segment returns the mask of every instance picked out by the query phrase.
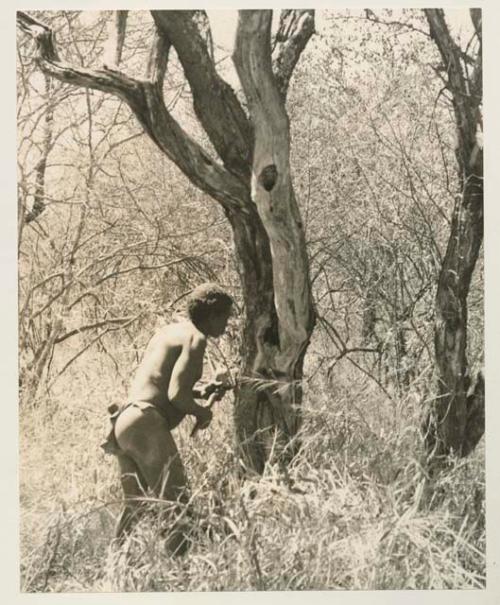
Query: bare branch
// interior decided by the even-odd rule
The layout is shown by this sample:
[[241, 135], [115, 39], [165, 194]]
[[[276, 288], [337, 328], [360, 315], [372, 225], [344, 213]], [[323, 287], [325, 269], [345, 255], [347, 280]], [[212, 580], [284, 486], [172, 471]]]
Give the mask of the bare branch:
[[116, 94], [128, 102], [139, 92], [140, 83], [120, 72], [106, 68], [94, 70], [71, 65], [60, 60], [55, 43], [55, 38], [50, 28], [22, 11], [17, 11], [17, 22], [20, 28], [32, 37], [36, 42], [38, 52], [37, 61], [43, 72], [63, 82]]
[[[471, 90], [474, 95], [482, 100], [482, 87], [483, 83], [482, 72], [482, 9], [470, 9], [471, 18], [479, 41], [479, 47], [475, 63], [475, 67], [471, 76]], [[482, 117], [479, 115], [479, 119], [482, 129]]]
[[482, 43], [482, 9], [476, 8], [470, 8], [470, 14], [473, 25], [476, 33], [480, 42]]
[[50, 28], [20, 10], [17, 14], [17, 21], [20, 27], [36, 40], [38, 51], [37, 61], [43, 72], [64, 82], [113, 94], [123, 99], [130, 107], [147, 133], [160, 149], [201, 189], [216, 199], [228, 210], [238, 209], [245, 211], [244, 207], [249, 196], [248, 186], [238, 178], [231, 174], [209, 157], [202, 147], [187, 134], [167, 110], [157, 81], [142, 81], [134, 79], [118, 71], [107, 68], [99, 69], [91, 69], [69, 65], [59, 59], [53, 35]]
[[93, 324], [85, 325], [78, 328], [72, 330], [60, 336], [55, 338], [54, 345], [64, 341], [71, 337], [89, 330], [95, 329], [111, 324], [123, 324], [128, 322], [132, 317], [125, 317], [123, 318], [111, 318], [100, 321]]
[[141, 317], [144, 313], [144, 311], [134, 317], [130, 318], [126, 323], [121, 324], [116, 327], [109, 327], [101, 332], [88, 343], [68, 361], [58, 373], [51, 381], [50, 386], [52, 386], [71, 364], [75, 361], [86, 351], [94, 344], [103, 338], [107, 333], [125, 328]]
[[[364, 19], [376, 24], [391, 27], [396, 27], [400, 29], [404, 29], [418, 33], [422, 34], [429, 39], [429, 33], [407, 22], [394, 20], [390, 21], [387, 21], [378, 17], [373, 11], [369, 9], [365, 9], [365, 15]], [[356, 20], [363, 19], [363, 17], [350, 16], [348, 17], [344, 17], [344, 19], [354, 19]]]
[[157, 86], [161, 92], [163, 89], [164, 79], [167, 67], [170, 43], [167, 37], [156, 27], [154, 39], [151, 48], [147, 68], [147, 78]]
[[194, 111], [227, 169], [248, 183], [250, 175], [249, 170], [253, 140], [251, 125], [232, 88], [217, 74], [212, 56], [206, 42], [201, 35], [197, 20], [200, 16], [204, 18], [205, 27], [208, 27], [208, 19], [204, 11], [168, 10], [170, 11], [151, 11], [158, 28], [174, 46], [193, 94]]
[[114, 60], [114, 64], [117, 68], [120, 64], [125, 38], [126, 26], [128, 14], [128, 10], [114, 10], [115, 22], [115, 42], [114, 47], [115, 51]]
[[136, 271], [144, 272], [145, 271], [156, 270], [172, 266], [186, 262], [190, 260], [195, 260], [199, 257], [194, 256], [192, 257], [185, 257], [171, 261], [166, 262], [161, 264], [153, 265], [144, 265], [140, 264], [136, 266], [126, 268], [126, 269], [117, 270], [107, 274], [100, 278], [95, 281], [93, 287], [97, 287], [104, 282], [110, 279]]
[[47, 163], [48, 157], [52, 146], [53, 132], [53, 117], [54, 103], [52, 93], [51, 79], [45, 75], [45, 91], [47, 107], [44, 113], [43, 141], [41, 154], [40, 158], [35, 167], [35, 187], [34, 198], [32, 208], [26, 215], [25, 219], [27, 223], [37, 219], [44, 210], [46, 206], [45, 201], [45, 182]]
[[176, 163], [195, 185], [219, 201], [226, 209], [247, 212], [245, 207], [249, 198], [248, 184], [227, 171], [210, 157], [180, 126], [168, 111], [156, 85], [151, 83], [144, 83], [144, 97], [145, 105], [140, 113], [136, 113], [146, 131], [165, 154]]
[[251, 117], [256, 129], [256, 147], [259, 146], [259, 135], [264, 136], [270, 127], [272, 131], [279, 131], [280, 135], [288, 130], [288, 120], [283, 101], [279, 94], [278, 88], [272, 70], [270, 38], [272, 11], [241, 10], [239, 16], [236, 44], [233, 55], [233, 60], [246, 96]]
[[478, 110], [481, 103], [482, 61], [481, 53], [479, 53], [476, 62], [476, 66], [472, 79], [468, 80], [461, 63], [462, 52], [453, 39], [446, 23], [443, 9], [424, 9], [429, 24], [431, 37], [435, 42], [447, 70], [448, 78], [448, 87], [453, 96], [453, 103], [460, 140], [458, 148], [465, 154], [461, 161], [463, 168], [469, 161], [472, 151], [476, 146], [476, 132], [479, 115]]
[[122, 58], [125, 40], [127, 20], [129, 11], [123, 10], [116, 10], [114, 11], [107, 11], [112, 13], [109, 19], [105, 20], [103, 27], [106, 31], [107, 38], [105, 43], [103, 61], [105, 67], [117, 70]]
[[314, 21], [314, 10], [281, 10], [279, 28], [275, 38], [275, 45], [273, 51], [273, 69], [279, 91], [284, 100], [286, 97], [291, 76], [301, 54], [314, 31], [315, 26]]

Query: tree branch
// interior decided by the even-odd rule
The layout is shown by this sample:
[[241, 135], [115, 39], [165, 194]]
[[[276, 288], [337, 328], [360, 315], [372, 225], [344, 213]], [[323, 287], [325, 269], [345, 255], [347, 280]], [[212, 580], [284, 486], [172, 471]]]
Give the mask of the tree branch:
[[128, 14], [128, 10], [115, 10], [114, 13], [115, 20], [114, 27], [114, 64], [117, 68], [120, 64], [125, 38], [126, 26]]
[[58, 373], [51, 381], [50, 386], [52, 386], [57, 380], [66, 370], [66, 369], [94, 344], [98, 341], [104, 336], [108, 333], [114, 331], [125, 328], [141, 317], [144, 313], [143, 311], [137, 315], [129, 319], [124, 323], [116, 327], [109, 327], [104, 330], [95, 337], [88, 343], [68, 361]]
[[461, 51], [453, 39], [446, 23], [443, 9], [424, 9], [425, 14], [429, 24], [431, 37], [436, 44], [448, 73], [450, 80], [450, 84], [453, 88], [452, 92], [457, 93], [466, 94], [465, 80], [462, 68], [460, 63], [461, 55]]
[[467, 98], [469, 94], [466, 77], [461, 64], [462, 52], [453, 39], [446, 23], [443, 9], [424, 9], [425, 14], [429, 24], [431, 37], [434, 41], [440, 53], [448, 75], [448, 87], [453, 96], [455, 109], [457, 110], [458, 123], [463, 128], [468, 126], [472, 123], [475, 131], [475, 124], [476, 122], [473, 107], [476, 103], [471, 103]]
[[194, 184], [220, 202], [227, 211], [239, 211], [247, 213], [245, 207], [249, 200], [249, 190], [247, 185], [216, 162], [185, 132], [167, 110], [162, 95], [155, 84], [149, 83], [144, 83], [144, 107], [136, 114], [146, 131], [165, 154], [176, 163]]
[[409, 23], [402, 21], [387, 21], [380, 18], [370, 9], [365, 9], [365, 17], [358, 17], [354, 16], [344, 17], [344, 19], [353, 19], [357, 20], [364, 19], [373, 23], [384, 26], [391, 27], [395, 26], [399, 28], [404, 28], [410, 31], [422, 34], [428, 38], [430, 37], [429, 33]]
[[[475, 65], [471, 78], [471, 90], [474, 95], [482, 100], [482, 87], [483, 83], [482, 70], [482, 9], [470, 9], [470, 13], [474, 28], [479, 41], [479, 47], [476, 58]], [[481, 117], [478, 118], [481, 122]]]
[[213, 58], [201, 33], [197, 21], [201, 20], [208, 29], [208, 18], [205, 11], [168, 10], [151, 12], [159, 31], [168, 39], [175, 49], [192, 92], [194, 109], [198, 118], [227, 169], [248, 183], [250, 176], [249, 170], [253, 142], [252, 127], [232, 88], [217, 74]]
[[108, 280], [126, 274], [136, 271], [141, 271], [141, 272], [161, 269], [183, 263], [198, 259], [197, 256], [188, 257], [190, 256], [182, 258], [156, 265], [143, 265], [141, 264], [123, 269], [118, 269], [99, 278], [92, 286], [96, 287]]
[[35, 190], [33, 196], [33, 202], [32, 209], [25, 216], [26, 223], [36, 220], [43, 212], [46, 206], [45, 193], [45, 189], [46, 173], [48, 157], [52, 147], [53, 135], [53, 125], [54, 103], [52, 92], [52, 80], [45, 74], [45, 85], [46, 107], [44, 114], [43, 139], [41, 154], [40, 158], [35, 167]]
[[476, 147], [476, 133], [479, 116], [479, 109], [482, 99], [481, 89], [482, 73], [482, 59], [480, 50], [477, 57], [473, 77], [468, 81], [461, 64], [462, 52], [453, 39], [448, 29], [442, 9], [423, 9], [429, 24], [431, 37], [435, 42], [447, 69], [448, 79], [448, 87], [453, 97], [453, 105], [459, 137], [458, 149], [462, 155], [459, 159], [461, 173], [467, 170], [473, 151]]
[[304, 48], [315, 30], [314, 15], [314, 10], [287, 10], [281, 10], [279, 28], [275, 38], [275, 45], [273, 49], [273, 69], [279, 91], [282, 99], [286, 98], [289, 84], [293, 71]]
[[[17, 21], [20, 28], [36, 40], [38, 52], [37, 61], [43, 72], [66, 83], [90, 88], [113, 94], [123, 99], [130, 107], [149, 136], [156, 144], [192, 181], [198, 187], [219, 201], [226, 210], [239, 210], [245, 212], [245, 206], [249, 197], [248, 187], [239, 179], [227, 171], [210, 157], [182, 128], [167, 110], [163, 98], [163, 94], [158, 85], [158, 79], [151, 81], [140, 81], [110, 68], [92, 69], [72, 66], [60, 60], [57, 51], [53, 34], [50, 28], [21, 11], [17, 12]], [[163, 69], [162, 64], [157, 63], [158, 72]]]
[[86, 87], [114, 94], [122, 98], [128, 103], [135, 101], [140, 93], [140, 82], [127, 76], [121, 72], [104, 67], [103, 69], [90, 69], [72, 65], [60, 60], [55, 43], [55, 38], [50, 28], [22, 11], [17, 11], [17, 22], [20, 28], [35, 40], [38, 53], [36, 60], [43, 72], [63, 82], [79, 86]]
[[470, 14], [473, 25], [476, 33], [481, 44], [482, 42], [482, 9], [476, 8], [470, 8]]
[[163, 89], [164, 79], [167, 67], [169, 51], [171, 45], [167, 37], [156, 27], [154, 39], [151, 47], [147, 70], [147, 78], [157, 86], [161, 92]]
[[97, 322], [93, 324], [86, 325], [79, 328], [74, 329], [60, 336], [55, 338], [54, 343], [55, 345], [71, 337], [81, 333], [88, 330], [95, 329], [111, 324], [123, 324], [128, 322], [132, 317], [126, 317], [124, 318], [113, 318], [107, 319]]

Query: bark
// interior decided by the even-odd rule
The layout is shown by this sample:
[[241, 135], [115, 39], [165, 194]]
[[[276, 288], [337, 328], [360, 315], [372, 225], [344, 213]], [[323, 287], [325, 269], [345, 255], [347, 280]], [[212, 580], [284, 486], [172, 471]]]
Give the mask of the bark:
[[[296, 411], [301, 399], [300, 381], [302, 376], [304, 354], [314, 325], [314, 316], [304, 232], [291, 180], [289, 156], [290, 147], [288, 118], [280, 91], [272, 68], [271, 49], [271, 29], [272, 11], [246, 11], [240, 11], [235, 49], [233, 58], [247, 101], [255, 138], [252, 167], [251, 196], [269, 238], [272, 260], [274, 297], [278, 329], [266, 335], [262, 334], [261, 341], [268, 340], [262, 351], [262, 359], [255, 359], [255, 372], [271, 381], [264, 390], [257, 389], [249, 407], [257, 418], [250, 423], [248, 407], [239, 409], [239, 425], [254, 424], [259, 428], [279, 429], [274, 436], [286, 444], [294, 438], [298, 429], [298, 416]], [[280, 454], [284, 449], [278, 444], [277, 450]]]
[[114, 59], [114, 64], [117, 68], [121, 61], [122, 55], [125, 39], [126, 25], [128, 16], [128, 11], [124, 10], [118, 10], [114, 11], [115, 21]]
[[272, 72], [270, 46], [271, 11], [241, 11], [239, 21], [234, 60], [247, 100], [255, 132], [251, 187], [252, 197], [267, 232], [270, 242], [273, 268], [274, 294], [279, 324], [279, 347], [282, 360], [279, 365], [287, 373], [293, 367], [309, 337], [313, 322], [312, 304], [304, 232], [291, 180], [289, 157], [290, 140], [288, 118]]
[[314, 10], [282, 10], [280, 16], [280, 21], [278, 31], [275, 38], [273, 53], [273, 69], [278, 90], [283, 100], [286, 98], [289, 82], [296, 64], [301, 54], [314, 31]]
[[[461, 189], [452, 218], [450, 234], [439, 278], [436, 299], [436, 313], [434, 343], [438, 377], [437, 396], [426, 422], [426, 443], [430, 454], [438, 458], [453, 453], [463, 457], [473, 450], [484, 432], [484, 381], [481, 373], [472, 387], [467, 351], [467, 301], [471, 280], [483, 239], [483, 150], [477, 139], [477, 131], [480, 126], [480, 111], [482, 100], [482, 65], [481, 48], [473, 60], [469, 57], [468, 62], [473, 64], [473, 72], [469, 75], [465, 69], [462, 53], [450, 35], [442, 9], [426, 9], [431, 35], [437, 46], [448, 72], [448, 87], [452, 95], [457, 132], [457, 143], [456, 154]], [[480, 16], [476, 11], [471, 15], [480, 41]]]
[[[202, 35], [200, 22], [206, 30], [208, 22], [204, 11], [151, 11], [157, 30], [152, 46], [144, 80], [134, 79], [115, 69], [85, 69], [66, 64], [59, 58], [52, 33], [48, 28], [25, 13], [18, 12], [18, 25], [37, 41], [37, 60], [44, 73], [66, 82], [99, 90], [119, 96], [126, 101], [152, 140], [184, 173], [191, 181], [221, 204], [232, 227], [245, 307], [241, 361], [242, 380], [236, 394], [235, 411], [236, 432], [245, 467], [261, 472], [272, 448], [274, 435], [281, 435], [282, 450], [288, 451], [299, 427], [300, 382], [304, 356], [314, 324], [314, 317], [304, 236], [290, 176], [288, 120], [284, 105], [284, 98], [293, 69], [314, 28], [312, 11], [284, 11], [280, 24], [280, 40], [275, 52], [274, 74], [272, 66], [270, 38], [271, 11], [241, 11], [235, 60], [249, 105], [250, 118], [245, 112], [232, 88], [217, 74], [207, 38]], [[174, 47], [192, 92], [195, 112], [223, 165], [213, 158], [182, 129], [165, 106], [162, 89], [170, 46]], [[262, 87], [263, 98], [256, 99], [256, 90]]]

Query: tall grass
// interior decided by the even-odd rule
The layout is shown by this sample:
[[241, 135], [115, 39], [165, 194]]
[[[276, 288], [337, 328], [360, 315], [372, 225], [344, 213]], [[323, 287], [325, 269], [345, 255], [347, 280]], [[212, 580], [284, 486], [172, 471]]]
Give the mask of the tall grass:
[[98, 354], [75, 363], [50, 394], [41, 394], [39, 401], [22, 403], [20, 433], [22, 590], [59, 592], [90, 591], [149, 591], [484, 588], [485, 584], [484, 453], [480, 447], [470, 458], [452, 463], [446, 472], [429, 479], [423, 466], [418, 428], [422, 405], [416, 394], [389, 401], [375, 384], [347, 366], [338, 368], [331, 384], [319, 377], [307, 389], [301, 451], [285, 478], [278, 467], [269, 465], [261, 478], [240, 480], [232, 442], [231, 395], [218, 406], [211, 428], [191, 439], [189, 420], [174, 433], [190, 479], [193, 509], [197, 520], [192, 529], [191, 547], [185, 556], [170, 557], [154, 517], [144, 518], [121, 549], [111, 544], [121, 493], [114, 459], [98, 448], [106, 428], [106, 404], [125, 398], [125, 387]]

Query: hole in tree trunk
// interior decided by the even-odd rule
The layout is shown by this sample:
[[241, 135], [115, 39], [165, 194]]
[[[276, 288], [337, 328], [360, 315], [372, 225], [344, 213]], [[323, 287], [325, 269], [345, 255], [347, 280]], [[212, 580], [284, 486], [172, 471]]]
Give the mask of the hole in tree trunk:
[[270, 164], [263, 169], [260, 174], [258, 180], [262, 187], [268, 192], [272, 190], [276, 182], [278, 173], [276, 165]]

